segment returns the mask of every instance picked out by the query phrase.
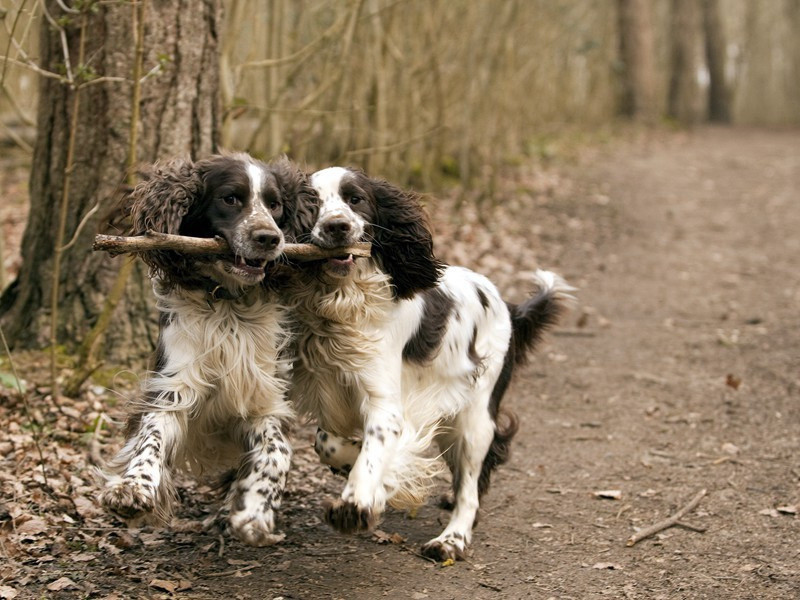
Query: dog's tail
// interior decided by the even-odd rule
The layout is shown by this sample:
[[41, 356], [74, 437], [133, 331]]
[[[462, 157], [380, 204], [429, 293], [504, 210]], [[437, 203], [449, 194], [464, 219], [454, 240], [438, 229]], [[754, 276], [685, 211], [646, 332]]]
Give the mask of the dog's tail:
[[512, 325], [512, 339], [511, 344], [513, 348], [514, 361], [516, 365], [524, 364], [530, 354], [542, 339], [544, 333], [558, 322], [574, 299], [572, 293], [576, 290], [557, 274], [549, 271], [537, 270], [534, 275], [534, 281], [538, 288], [536, 295], [518, 305], [508, 304]]
[[513, 412], [500, 408], [500, 404], [511, 379], [514, 367], [525, 363], [528, 357], [542, 339], [544, 333], [558, 322], [574, 299], [571, 293], [576, 290], [558, 275], [549, 271], [537, 270], [533, 277], [538, 289], [536, 295], [518, 305], [507, 303], [512, 323], [512, 330], [510, 343], [501, 372], [492, 391], [489, 408], [491, 416], [495, 423], [495, 431], [493, 440], [483, 462], [479, 480], [479, 495], [483, 495], [489, 488], [491, 473], [496, 467], [506, 462], [510, 453], [510, 444], [519, 427], [519, 421]]

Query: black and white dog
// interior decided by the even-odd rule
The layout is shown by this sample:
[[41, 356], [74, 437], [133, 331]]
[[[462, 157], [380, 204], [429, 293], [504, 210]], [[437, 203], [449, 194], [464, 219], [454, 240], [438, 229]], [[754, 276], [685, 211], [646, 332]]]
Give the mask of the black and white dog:
[[133, 236], [152, 231], [200, 237], [224, 237], [233, 252], [233, 256], [197, 257], [170, 251], [151, 251], [141, 255], [150, 268], [160, 317], [160, 330], [154, 370], [143, 385], [143, 397], [135, 403], [128, 424], [124, 446], [108, 466], [102, 504], [126, 518], [151, 513], [163, 520], [169, 515], [171, 500], [176, 496], [171, 474], [176, 468], [209, 474], [236, 469], [219, 516], [226, 517], [230, 532], [247, 544], [259, 546], [275, 542], [275, 512], [280, 504], [292, 453], [284, 433], [285, 422], [294, 415], [285, 397], [288, 365], [283, 353], [288, 342], [285, 311], [270, 285], [272, 262], [281, 255], [285, 242], [312, 227], [317, 199], [307, 184], [307, 176], [285, 159], [267, 165], [244, 154], [217, 155], [201, 161], [177, 160], [151, 167], [129, 197]]
[[535, 276], [536, 295], [520, 305], [505, 304], [491, 281], [468, 269], [444, 265], [434, 258], [431, 232], [418, 199], [412, 194], [353, 170], [333, 166], [311, 175], [311, 184], [319, 196], [319, 210], [310, 241], [324, 248], [340, 247], [363, 239], [373, 242], [373, 257], [356, 261], [348, 255], [306, 265], [289, 293], [294, 315], [299, 320], [291, 397], [300, 410], [319, 419], [316, 449], [322, 461], [349, 476], [341, 498], [326, 505], [326, 519], [334, 528], [346, 532], [371, 529], [377, 522], [387, 503], [403, 508], [422, 502], [440, 463], [426, 451], [435, 441], [452, 473], [455, 507], [450, 521], [442, 533], [423, 546], [424, 555], [437, 559], [464, 558], [482, 494], [488, 489], [491, 471], [507, 459], [510, 441], [518, 428], [516, 417], [499, 407], [513, 372], [562, 313], [573, 289], [552, 272], [538, 271]]

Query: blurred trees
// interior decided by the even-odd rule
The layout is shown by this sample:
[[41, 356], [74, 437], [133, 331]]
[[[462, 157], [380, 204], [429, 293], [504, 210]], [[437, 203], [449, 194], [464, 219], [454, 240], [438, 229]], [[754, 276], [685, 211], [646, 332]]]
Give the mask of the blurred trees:
[[651, 4], [650, 0], [617, 0], [619, 26], [619, 58], [621, 65], [621, 86], [620, 113], [629, 117], [646, 122], [653, 122], [656, 118], [656, 86], [657, 74], [655, 68], [655, 47], [652, 21]]
[[[81, 341], [96, 321], [123, 260], [92, 255], [87, 249], [97, 224], [125, 180], [129, 161], [147, 162], [176, 155], [200, 156], [221, 146], [267, 157], [284, 152], [307, 165], [352, 164], [392, 179], [431, 189], [446, 179], [482, 189], [485, 197], [493, 197], [494, 182], [506, 164], [553, 156], [553, 137], [603, 126], [620, 114], [651, 122], [666, 114], [685, 124], [710, 120], [740, 123], [800, 123], [800, 0], [617, 0], [611, 3], [576, 0], [190, 0], [176, 3], [163, 0], [17, 0], [0, 6], [0, 45], [7, 55], [0, 78], [0, 136], [33, 155], [30, 221], [22, 244], [23, 268], [0, 298], [0, 323], [19, 346], [48, 344], [47, 321], [54, 305], [59, 308], [56, 339]], [[108, 335], [109, 345], [124, 355], [128, 339], [153, 341], [148, 310], [149, 294], [138, 271], [131, 279]], [[133, 12], [146, 7], [141, 77], [133, 75], [136, 42]], [[39, 130], [34, 150], [27, 132], [34, 120]], [[141, 80], [141, 98], [135, 100], [134, 80]], [[41, 28], [39, 42], [26, 33]], [[128, 147], [136, 131], [135, 153]]]

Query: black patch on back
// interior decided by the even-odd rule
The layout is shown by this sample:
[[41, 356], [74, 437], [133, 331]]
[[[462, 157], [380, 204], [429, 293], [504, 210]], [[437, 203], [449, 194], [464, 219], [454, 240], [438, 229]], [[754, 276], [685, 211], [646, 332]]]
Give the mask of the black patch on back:
[[446, 330], [448, 320], [454, 308], [454, 300], [439, 288], [433, 288], [419, 293], [423, 298], [423, 310], [418, 329], [405, 345], [402, 352], [403, 360], [421, 365], [425, 364], [434, 358], [440, 346]]
[[476, 291], [481, 305], [485, 312], [489, 306], [489, 302], [488, 298], [486, 294], [482, 288], [476, 285]]
[[469, 343], [468, 350], [467, 354], [469, 359], [476, 367], [480, 366], [483, 361], [483, 359], [477, 352], [475, 347], [477, 335], [477, 325], [474, 325], [472, 335]]

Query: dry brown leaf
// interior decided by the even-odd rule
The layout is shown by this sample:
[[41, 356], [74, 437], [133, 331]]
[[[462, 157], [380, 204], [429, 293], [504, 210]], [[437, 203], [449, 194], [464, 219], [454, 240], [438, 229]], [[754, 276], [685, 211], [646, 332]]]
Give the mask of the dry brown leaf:
[[18, 592], [13, 588], [9, 586], [3, 585], [0, 588], [0, 600], [12, 600], [18, 596]]
[[173, 595], [178, 589], [179, 583], [174, 582], [166, 580], [158, 579], [154, 579], [149, 582], [148, 586], [165, 591]]
[[599, 562], [592, 565], [592, 569], [605, 570], [621, 570], [624, 568], [620, 564], [608, 562]]
[[67, 577], [61, 577], [47, 586], [48, 591], [61, 591], [71, 587], [75, 587], [76, 583]]
[[725, 382], [727, 386], [733, 388], [734, 390], [738, 390], [742, 382], [742, 380], [730, 373], [726, 375]]

